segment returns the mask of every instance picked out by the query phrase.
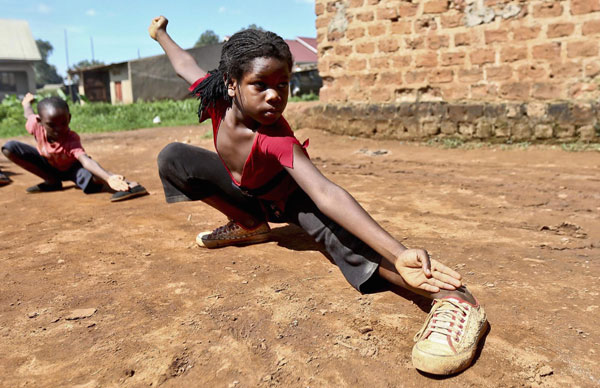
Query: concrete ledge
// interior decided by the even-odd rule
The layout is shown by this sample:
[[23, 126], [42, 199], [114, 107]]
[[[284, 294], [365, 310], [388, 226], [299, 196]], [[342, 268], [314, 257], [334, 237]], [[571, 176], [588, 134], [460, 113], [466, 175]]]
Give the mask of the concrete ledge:
[[596, 102], [582, 103], [559, 102], [555, 103], [475, 103], [457, 104], [442, 102], [430, 102], [383, 104], [322, 104], [314, 103], [291, 103], [285, 115], [293, 128], [316, 128], [344, 135], [388, 139], [415, 140], [425, 140], [433, 138], [453, 137], [465, 140], [484, 140], [494, 142], [519, 141], [546, 142], [572, 142], [577, 141], [600, 142], [600, 104]]

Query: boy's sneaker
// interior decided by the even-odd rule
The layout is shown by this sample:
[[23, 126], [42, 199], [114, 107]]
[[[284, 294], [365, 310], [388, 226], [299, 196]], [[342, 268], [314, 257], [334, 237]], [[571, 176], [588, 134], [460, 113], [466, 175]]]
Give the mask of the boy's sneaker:
[[12, 181], [7, 175], [1, 172], [0, 173], [0, 186], [3, 185], [5, 185], [11, 183]]
[[477, 302], [476, 306], [455, 297], [448, 297], [434, 300], [432, 308], [426, 321], [421, 330], [416, 334], [414, 339], [416, 343], [413, 348], [412, 355], [412, 361], [415, 368], [424, 372], [441, 375], [446, 375], [460, 372], [469, 366], [473, 359], [476, 351], [478, 342], [484, 334], [488, 325], [484, 309]]
[[199, 234], [196, 239], [197, 245], [208, 248], [215, 248], [233, 245], [242, 245], [263, 242], [269, 240], [270, 236], [270, 226], [265, 222], [252, 229], [247, 229], [232, 220], [225, 225], [218, 228], [211, 232], [203, 232]]

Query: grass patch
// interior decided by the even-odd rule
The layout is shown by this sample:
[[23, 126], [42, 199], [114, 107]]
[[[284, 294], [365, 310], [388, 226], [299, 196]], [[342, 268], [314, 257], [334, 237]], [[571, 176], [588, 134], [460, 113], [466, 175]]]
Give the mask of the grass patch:
[[[108, 103], [86, 103], [82, 105], [69, 103], [72, 118], [70, 126], [72, 130], [78, 133], [92, 133], [129, 130], [157, 126], [193, 125], [198, 123], [197, 110], [199, 102], [193, 98], [179, 101], [167, 100], [147, 102], [142, 101], [126, 105], [112, 105]], [[11, 137], [28, 134], [24, 128], [26, 120], [23, 116], [23, 109], [20, 102], [13, 96], [7, 96], [0, 105], [0, 138]], [[160, 117], [160, 123], [154, 125], [153, 120], [156, 116]], [[37, 110], [34, 103], [34, 110]]]
[[318, 101], [320, 97], [316, 94], [312, 93], [307, 93], [309, 94], [304, 94], [300, 96], [295, 96], [289, 97], [288, 101], [290, 102], [294, 102], [313, 101]]

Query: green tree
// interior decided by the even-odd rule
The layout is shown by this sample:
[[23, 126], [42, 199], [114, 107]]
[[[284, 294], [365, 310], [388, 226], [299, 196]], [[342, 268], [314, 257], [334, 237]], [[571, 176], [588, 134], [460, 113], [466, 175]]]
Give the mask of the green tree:
[[247, 26], [249, 27], [243, 28], [239, 31], [247, 30], [248, 29], [252, 29], [261, 31], [265, 31], [265, 29], [253, 23], [249, 25]]
[[36, 62], [34, 66], [34, 70], [36, 78], [36, 87], [40, 88], [47, 84], [63, 83], [63, 78], [58, 74], [55, 66], [48, 63], [47, 60], [49, 56], [53, 51], [53, 47], [50, 42], [39, 39], [37, 39], [36, 44], [42, 58], [42, 62]]
[[84, 59], [75, 64], [70, 68], [73, 69], [80, 69], [88, 67], [95, 66], [105, 65], [105, 63], [101, 61], [95, 59], [90, 61], [91, 60]]
[[214, 31], [210, 30], [207, 30], [201, 34], [199, 38], [196, 42], [194, 46], [195, 47], [200, 47], [219, 43], [219, 37]]

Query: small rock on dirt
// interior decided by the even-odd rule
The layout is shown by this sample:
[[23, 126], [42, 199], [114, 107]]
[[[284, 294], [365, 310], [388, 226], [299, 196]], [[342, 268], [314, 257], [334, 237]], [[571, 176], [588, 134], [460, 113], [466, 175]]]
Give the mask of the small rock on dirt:
[[73, 310], [69, 316], [65, 317], [66, 320], [74, 320], [87, 318], [93, 315], [97, 310], [96, 308], [89, 308], [87, 309], [81, 309]]
[[38, 312], [30, 312], [29, 314], [28, 312], [28, 317], [30, 318], [34, 318], [38, 316], [39, 315]]
[[373, 329], [371, 326], [365, 326], [358, 329], [358, 330], [360, 334], [365, 334], [374, 330]]
[[553, 370], [550, 366], [546, 365], [545, 365], [540, 368], [538, 373], [540, 377], [548, 376], [553, 374]]

